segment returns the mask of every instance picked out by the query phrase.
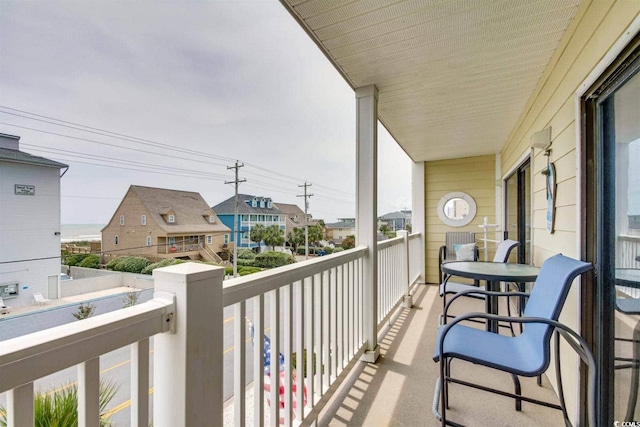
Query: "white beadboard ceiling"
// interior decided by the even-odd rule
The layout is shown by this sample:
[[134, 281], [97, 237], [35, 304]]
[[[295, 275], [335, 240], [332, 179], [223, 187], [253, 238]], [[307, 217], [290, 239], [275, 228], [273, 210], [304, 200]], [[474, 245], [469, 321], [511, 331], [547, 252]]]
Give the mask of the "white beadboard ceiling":
[[393, 1], [387, 0], [280, 0], [310, 35], [352, 87], [356, 88], [375, 84], [379, 91], [378, 117], [414, 162], [498, 153], [515, 125], [577, 9], [580, 0], [419, 0]]

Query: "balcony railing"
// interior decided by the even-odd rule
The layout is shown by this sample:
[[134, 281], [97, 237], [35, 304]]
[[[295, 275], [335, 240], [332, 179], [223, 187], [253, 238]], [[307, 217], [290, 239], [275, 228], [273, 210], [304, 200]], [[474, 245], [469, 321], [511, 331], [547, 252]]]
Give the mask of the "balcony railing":
[[[39, 378], [72, 366], [78, 365], [80, 426], [98, 426], [99, 356], [126, 345], [132, 346], [131, 426], [149, 426], [149, 338], [154, 336], [153, 383], [153, 423], [157, 426], [192, 425], [222, 425], [223, 377], [232, 376], [234, 425], [243, 426], [251, 419], [259, 426], [266, 420], [277, 420], [284, 425], [296, 425], [306, 418], [314, 419], [327, 400], [338, 378], [365, 350], [364, 315], [370, 308], [363, 305], [363, 270], [369, 251], [365, 246], [292, 265], [222, 282], [222, 269], [189, 263], [154, 271], [155, 293], [152, 301], [129, 308], [6, 341], [0, 347], [0, 393], [8, 391], [7, 408], [8, 426], [33, 425], [33, 382]], [[378, 245], [378, 328], [400, 302], [407, 301], [410, 286], [419, 276], [422, 253], [420, 235], [403, 235]], [[223, 308], [233, 308], [232, 334], [234, 342], [233, 364], [226, 366], [223, 357]], [[247, 346], [249, 321], [253, 328], [254, 344]], [[270, 341], [270, 352], [265, 353], [264, 336]], [[265, 355], [272, 361], [269, 369], [265, 371]]]

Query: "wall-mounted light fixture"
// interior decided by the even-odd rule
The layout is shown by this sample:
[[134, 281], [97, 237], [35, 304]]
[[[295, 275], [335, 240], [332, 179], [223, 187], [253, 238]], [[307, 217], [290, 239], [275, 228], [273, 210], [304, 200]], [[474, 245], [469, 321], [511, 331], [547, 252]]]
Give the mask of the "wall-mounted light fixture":
[[56, 236], [59, 236], [61, 234], [58, 230], [57, 232], [54, 232], [55, 237]]
[[551, 128], [550, 126], [546, 128], [533, 134], [531, 138], [530, 147], [544, 150], [548, 150], [552, 143], [551, 138]]

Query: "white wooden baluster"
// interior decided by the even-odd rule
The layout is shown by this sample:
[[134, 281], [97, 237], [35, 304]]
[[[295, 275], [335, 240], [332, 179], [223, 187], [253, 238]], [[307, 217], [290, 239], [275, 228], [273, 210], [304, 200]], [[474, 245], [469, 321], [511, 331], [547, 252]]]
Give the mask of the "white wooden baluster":
[[303, 281], [297, 281], [294, 286], [294, 293], [296, 309], [295, 314], [296, 339], [295, 343], [296, 349], [296, 399], [297, 403], [296, 410], [296, 420], [303, 420], [305, 406], [304, 401], [304, 384], [305, 380], [304, 373], [304, 364], [305, 324], [304, 310], [305, 298], [305, 286]]
[[293, 337], [293, 300], [292, 295], [293, 289], [293, 285], [287, 285], [282, 289], [283, 295], [283, 325], [284, 323], [283, 337], [284, 369], [285, 384], [284, 393], [284, 425], [288, 427], [292, 425], [292, 403], [293, 399], [292, 392], [292, 369]]
[[254, 334], [253, 357], [254, 389], [254, 425], [262, 427], [264, 424], [264, 294], [254, 297]]
[[307, 289], [305, 294], [306, 300], [306, 312], [305, 316], [306, 324], [306, 329], [305, 333], [306, 337], [306, 383], [308, 395], [308, 407], [313, 408], [315, 402], [314, 373], [314, 338], [315, 307], [314, 306], [314, 275], [305, 280]]
[[33, 382], [28, 383], [10, 390], [7, 393], [7, 427], [15, 427], [30, 426], [34, 425], [34, 412], [33, 403], [34, 391]]
[[234, 372], [234, 426], [241, 427], [246, 424], [246, 332], [246, 305], [245, 300], [234, 304]]
[[280, 309], [279, 288], [269, 292], [270, 302], [269, 314], [270, 316], [270, 338], [271, 342], [270, 357], [270, 407], [271, 425], [279, 425], [279, 410], [280, 406], [279, 389], [279, 375], [280, 333]]
[[78, 365], [78, 423], [79, 427], [100, 427], [99, 397], [100, 381], [99, 362], [99, 358], [94, 358]]
[[145, 339], [131, 345], [131, 415], [130, 419], [132, 427], [149, 427], [149, 369], [150, 365], [149, 346], [149, 339]]

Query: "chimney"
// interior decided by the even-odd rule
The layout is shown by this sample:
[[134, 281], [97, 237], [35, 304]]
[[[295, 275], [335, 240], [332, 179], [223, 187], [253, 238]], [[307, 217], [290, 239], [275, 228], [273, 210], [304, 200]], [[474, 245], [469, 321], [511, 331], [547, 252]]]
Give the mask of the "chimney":
[[19, 141], [20, 137], [6, 134], [0, 133], [0, 148], [13, 150], [18, 151], [19, 149]]

